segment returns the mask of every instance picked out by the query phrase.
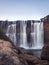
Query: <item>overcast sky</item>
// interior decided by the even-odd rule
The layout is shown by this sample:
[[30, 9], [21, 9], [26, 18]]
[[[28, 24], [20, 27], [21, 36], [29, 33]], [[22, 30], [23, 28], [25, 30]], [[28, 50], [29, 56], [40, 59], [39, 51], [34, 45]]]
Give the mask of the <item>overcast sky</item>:
[[43, 17], [47, 15], [49, 15], [49, 0], [0, 0], [0, 20], [7, 20], [5, 19], [10, 20], [28, 20], [29, 19], [34, 20], [38, 20]]

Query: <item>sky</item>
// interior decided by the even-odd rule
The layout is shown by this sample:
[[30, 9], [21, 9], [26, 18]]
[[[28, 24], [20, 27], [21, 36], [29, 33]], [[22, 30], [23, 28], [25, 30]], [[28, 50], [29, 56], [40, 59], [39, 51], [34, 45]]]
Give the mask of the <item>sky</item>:
[[49, 15], [49, 0], [0, 0], [0, 20], [12, 20], [10, 21], [14, 20], [12, 21], [17, 20], [39, 20], [45, 16]]

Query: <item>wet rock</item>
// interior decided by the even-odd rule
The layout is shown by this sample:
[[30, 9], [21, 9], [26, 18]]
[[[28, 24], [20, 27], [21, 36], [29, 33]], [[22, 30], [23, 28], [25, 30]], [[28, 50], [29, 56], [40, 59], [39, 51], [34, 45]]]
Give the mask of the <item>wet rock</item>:
[[39, 58], [35, 57], [34, 55], [28, 54], [21, 54], [19, 55], [21, 59], [22, 58], [26, 61], [27, 61], [28, 64], [31, 65], [31, 64], [34, 65], [38, 63], [39, 63]]
[[18, 49], [18, 54], [26, 54], [33, 55], [33, 52], [29, 51], [31, 50], [27, 50], [25, 49], [20, 47], [16, 47], [17, 51]]

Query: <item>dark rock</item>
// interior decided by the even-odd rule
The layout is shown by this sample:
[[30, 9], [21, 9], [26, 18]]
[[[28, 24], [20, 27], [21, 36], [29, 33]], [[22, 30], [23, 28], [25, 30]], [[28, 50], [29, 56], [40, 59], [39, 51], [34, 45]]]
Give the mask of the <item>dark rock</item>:
[[28, 54], [21, 54], [19, 55], [21, 59], [22, 57], [26, 62], [27, 60], [28, 65], [34, 65], [38, 63], [39, 63], [39, 58], [36, 57], [32, 55]]
[[17, 40], [16, 45], [19, 46], [20, 44], [20, 22], [22, 21], [16, 21], [16, 34]]
[[49, 22], [45, 22], [44, 25], [44, 43], [48, 43], [49, 41]]
[[25, 49], [20, 47], [16, 47], [17, 51], [18, 49], [18, 54], [26, 54], [33, 55], [33, 52], [29, 51], [31, 50], [27, 50]]
[[0, 57], [1, 57], [0, 60], [0, 65], [13, 65], [14, 64], [12, 59], [10, 59], [12, 58], [4, 54], [1, 54]]
[[26, 33], [29, 33], [27, 34], [31, 33], [31, 20], [28, 20], [27, 23], [26, 29]]
[[41, 59], [45, 60], [49, 60], [49, 44], [46, 44], [43, 48], [42, 50]]
[[49, 15], [48, 15], [41, 19], [41, 23], [42, 21], [43, 23], [44, 27], [43, 25], [44, 29], [44, 42], [45, 44], [49, 42]]
[[40, 63], [42, 65], [49, 65], [49, 62], [46, 60], [41, 60]]

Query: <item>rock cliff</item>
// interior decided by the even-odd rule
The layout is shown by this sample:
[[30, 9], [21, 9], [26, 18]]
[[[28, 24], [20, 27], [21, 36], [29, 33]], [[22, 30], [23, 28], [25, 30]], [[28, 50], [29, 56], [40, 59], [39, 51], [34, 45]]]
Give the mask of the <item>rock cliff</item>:
[[44, 25], [43, 23], [44, 27], [44, 43], [49, 43], [49, 15], [45, 17], [40, 20], [44, 23]]

